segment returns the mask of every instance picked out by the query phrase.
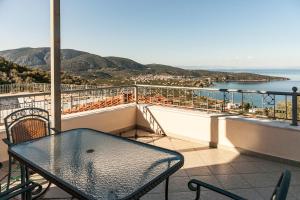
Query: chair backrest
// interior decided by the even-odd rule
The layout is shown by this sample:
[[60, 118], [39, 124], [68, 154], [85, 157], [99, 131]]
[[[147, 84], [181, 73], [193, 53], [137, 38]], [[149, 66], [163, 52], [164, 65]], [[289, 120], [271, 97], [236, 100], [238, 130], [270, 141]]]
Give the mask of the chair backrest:
[[5, 117], [4, 121], [7, 135], [7, 139], [8, 139], [10, 143], [15, 144], [35, 139], [46, 136], [50, 134], [50, 124], [49, 115], [48, 111], [38, 108], [25, 108], [16, 111], [12, 113]]
[[289, 170], [285, 170], [281, 175], [279, 180], [277, 184], [271, 197], [271, 200], [286, 200], [286, 199], [288, 192], [289, 187], [291, 178], [291, 174]]

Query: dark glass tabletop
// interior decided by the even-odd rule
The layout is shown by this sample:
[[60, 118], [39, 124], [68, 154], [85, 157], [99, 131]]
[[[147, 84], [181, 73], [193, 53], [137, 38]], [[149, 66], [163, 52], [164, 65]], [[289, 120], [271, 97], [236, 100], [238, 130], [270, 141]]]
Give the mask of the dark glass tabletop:
[[143, 195], [179, 169], [183, 164], [183, 156], [177, 152], [130, 140], [97, 131], [90, 129], [75, 129], [69, 131], [32, 141], [23, 143], [13, 146], [9, 149], [9, 153], [22, 163], [28, 166], [47, 179], [68, 192], [81, 199], [105, 199], [109, 200], [120, 199], [135, 199]]

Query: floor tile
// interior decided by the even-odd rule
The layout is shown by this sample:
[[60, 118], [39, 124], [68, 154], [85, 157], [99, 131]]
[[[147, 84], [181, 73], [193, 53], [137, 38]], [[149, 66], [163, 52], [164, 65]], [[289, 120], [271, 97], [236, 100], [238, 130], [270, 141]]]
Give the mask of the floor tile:
[[[274, 191], [274, 187], [266, 187], [261, 188], [254, 188], [263, 198], [265, 200], [270, 200], [273, 192]], [[289, 191], [287, 196], [287, 200], [297, 200], [296, 196], [290, 191]]]
[[208, 166], [212, 174], [219, 175], [234, 174], [236, 174], [237, 173], [235, 169], [229, 164], [221, 164], [217, 165], [212, 165]]
[[[170, 192], [169, 195], [169, 199], [172, 200], [193, 200], [195, 197], [195, 193], [193, 192], [178, 192], [174, 193]], [[161, 200], [165, 200], [163, 199], [165, 198], [161, 199]]]
[[165, 191], [165, 182], [163, 182], [157, 186], [148, 193], [164, 193]]
[[61, 198], [66, 199], [70, 199], [72, 196], [63, 190], [59, 188], [53, 184], [52, 184], [50, 189], [45, 194], [42, 198], [43, 199], [56, 199]]
[[257, 165], [261, 167], [263, 171], [268, 172], [281, 172], [285, 170], [286, 168], [287, 167], [283, 164], [271, 161], [260, 161], [262, 162], [257, 162]]
[[182, 168], [176, 172], [172, 175], [172, 177], [181, 176], [188, 176], [188, 175], [185, 169]]
[[[210, 184], [216, 187], [222, 188], [223, 190], [223, 186], [220, 183], [215, 176], [211, 175], [212, 176], [191, 176], [190, 179], [194, 179], [199, 180], [206, 183]], [[204, 188], [203, 188], [203, 190], [208, 190]]]
[[291, 175], [291, 185], [295, 185], [293, 186], [298, 185], [296, 186], [300, 185], [300, 172], [298, 171], [296, 172], [292, 172]]
[[236, 175], [216, 175], [217, 180], [219, 181], [224, 188], [228, 190], [229, 189], [236, 189], [251, 188], [251, 185], [244, 180], [240, 175], [234, 174]]
[[298, 200], [300, 200], [300, 186], [290, 186], [289, 191], [289, 193], [293, 194], [294, 197]]
[[[206, 145], [196, 143], [169, 137], [163, 137], [143, 131], [138, 130], [136, 134], [140, 137], [136, 140], [169, 149], [178, 150], [185, 158], [185, 162], [183, 167], [170, 177], [169, 188], [169, 200], [193, 200], [196, 194], [194, 191], [190, 191], [188, 187], [188, 182], [192, 179], [197, 179], [223, 189], [227, 190], [250, 200], [258, 200], [269, 199], [282, 171], [288, 168], [292, 173], [291, 184], [287, 200], [300, 200], [300, 167], [280, 163], [242, 154], [236, 151], [230, 151], [226, 149], [222, 149], [210, 148]], [[140, 200], [163, 200], [165, 196], [165, 182], [163, 182], [148, 193]], [[53, 185], [44, 198], [49, 200], [60, 199], [71, 199], [70, 195]], [[228, 200], [230, 199], [217, 193], [204, 189], [201, 191], [201, 200]], [[133, 131], [123, 134], [123, 136], [131, 137], [135, 135], [135, 129]], [[41, 178], [37, 176], [35, 177], [37, 180]]]
[[187, 177], [170, 177], [169, 184], [169, 192], [187, 192], [189, 191], [188, 186], [189, 178]]
[[259, 164], [261, 163], [257, 162], [244, 162], [240, 163], [231, 163], [231, 166], [239, 173], [260, 173], [264, 172], [264, 169]]
[[186, 171], [188, 175], [188, 176], [192, 177], [190, 176], [200, 176], [211, 175], [211, 173], [208, 167], [204, 166], [199, 166], [201, 167], [187, 168]]
[[163, 200], [164, 198], [164, 194], [162, 193], [149, 193], [147, 194], [141, 198], [139, 199], [144, 200]]
[[233, 190], [228, 190], [228, 191], [240, 196], [241, 197], [245, 198], [249, 200], [264, 200], [262, 196], [256, 191], [253, 189], [235, 189]]
[[201, 192], [201, 200], [232, 200], [232, 199], [218, 193], [211, 191], [207, 191], [209, 190]]
[[265, 173], [257, 173], [253, 174], [242, 174], [241, 176], [253, 187], [268, 187], [275, 186], [277, 183], [279, 178], [279, 174], [277, 173], [273, 174]]

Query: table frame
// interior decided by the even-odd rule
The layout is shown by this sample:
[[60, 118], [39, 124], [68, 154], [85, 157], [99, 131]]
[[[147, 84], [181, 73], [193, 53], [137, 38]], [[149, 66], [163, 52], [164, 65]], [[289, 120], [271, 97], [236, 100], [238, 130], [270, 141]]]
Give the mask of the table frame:
[[[98, 133], [107, 135], [123, 140], [127, 141], [131, 143], [148, 147], [161, 151], [168, 152], [175, 154], [180, 157], [180, 161], [159, 176], [154, 179], [146, 184], [122, 200], [137, 200], [165, 180], [166, 180], [165, 191], [165, 199], [168, 200], [168, 193], [169, 177], [177, 171], [182, 167], [184, 163], [184, 159], [183, 155], [178, 152], [160, 147], [137, 141], [111, 134], [96, 130], [88, 128], [79, 128], [77, 129], [72, 129], [58, 133], [56, 134], [64, 134], [64, 132], [79, 130], [90, 130], [98, 132]], [[89, 200], [88, 196], [84, 193], [78, 190], [72, 185], [67, 183], [62, 179], [53, 175], [29, 160], [11, 150], [12, 147], [19, 145], [17, 144], [12, 146], [8, 149], [8, 153], [12, 156], [23, 165], [23, 169], [28, 167], [49, 181], [68, 193], [74, 197], [84, 200]], [[21, 170], [21, 182], [25, 182], [28, 177], [26, 175], [26, 170]], [[41, 137], [37, 139], [31, 141], [31, 142], [42, 139]], [[50, 136], [46, 136], [42, 138], [48, 137], [52, 137]]]

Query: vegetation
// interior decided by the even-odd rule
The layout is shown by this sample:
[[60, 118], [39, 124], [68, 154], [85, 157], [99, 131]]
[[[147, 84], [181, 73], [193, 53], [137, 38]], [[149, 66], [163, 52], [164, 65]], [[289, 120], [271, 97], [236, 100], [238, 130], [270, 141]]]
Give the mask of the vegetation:
[[[0, 58], [0, 84], [9, 84], [16, 83], [20, 84], [25, 83], [50, 83], [50, 73], [47, 71], [42, 70], [37, 68], [31, 69], [27, 67], [21, 66], [12, 62], [8, 61], [1, 57]], [[62, 83], [67, 84], [87, 84], [91, 83], [91, 82], [76, 76], [72, 76], [65, 73], [62, 73]]]
[[[61, 52], [62, 66], [62, 70], [67, 73], [85, 79], [87, 79], [97, 84], [114, 85], [127, 84], [131, 84], [135, 82], [143, 84], [149, 84], [170, 85], [185, 86], [208, 87], [212, 82], [237, 81], [242, 81], [246, 82], [253, 81], [261, 81], [286, 80], [286, 78], [261, 75], [249, 73], [233, 73], [213, 71], [203, 70], [188, 70], [176, 67], [158, 64], [151, 64], [145, 65], [130, 59], [117, 57], [101, 57], [101, 56], [71, 49], [63, 49]], [[17, 49], [4, 51], [0, 51], [0, 55], [6, 59], [20, 65], [49, 71], [50, 55], [50, 48], [21, 48]]]

